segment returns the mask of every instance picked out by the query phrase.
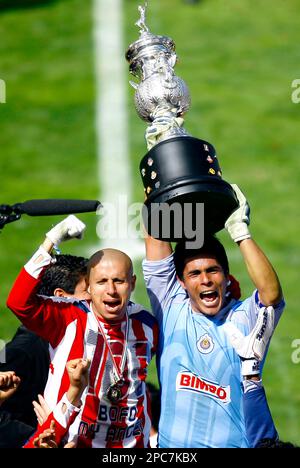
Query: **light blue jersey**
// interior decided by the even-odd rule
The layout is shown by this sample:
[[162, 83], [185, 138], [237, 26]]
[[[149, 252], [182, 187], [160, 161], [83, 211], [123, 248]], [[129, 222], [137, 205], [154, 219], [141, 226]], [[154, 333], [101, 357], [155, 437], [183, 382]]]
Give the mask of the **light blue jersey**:
[[[243, 410], [243, 393], [241, 385], [240, 360], [224, 331], [224, 323], [231, 320], [246, 336], [255, 325], [259, 308], [257, 290], [253, 295], [242, 302], [233, 300], [214, 317], [209, 317], [192, 311], [190, 301], [185, 291], [180, 285], [176, 278], [173, 255], [159, 261], [143, 261], [143, 267], [145, 280], [153, 311], [159, 322], [160, 329], [158, 353], [157, 354], [159, 378], [162, 392], [161, 397], [162, 410], [159, 425], [158, 447], [163, 448], [235, 447], [248, 447]], [[276, 309], [276, 323], [283, 309], [283, 302]]]

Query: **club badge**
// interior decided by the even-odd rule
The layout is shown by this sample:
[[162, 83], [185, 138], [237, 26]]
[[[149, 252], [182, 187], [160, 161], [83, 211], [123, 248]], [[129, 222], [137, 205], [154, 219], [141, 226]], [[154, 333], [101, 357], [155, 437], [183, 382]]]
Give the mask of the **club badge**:
[[201, 336], [197, 343], [197, 349], [203, 354], [207, 354], [211, 352], [214, 348], [214, 342], [212, 338], [209, 334], [205, 334]]

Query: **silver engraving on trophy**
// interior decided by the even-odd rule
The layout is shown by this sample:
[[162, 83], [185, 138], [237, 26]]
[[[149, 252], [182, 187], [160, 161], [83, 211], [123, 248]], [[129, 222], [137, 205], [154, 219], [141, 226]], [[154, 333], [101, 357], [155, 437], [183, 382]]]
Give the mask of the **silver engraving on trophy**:
[[140, 28], [140, 38], [130, 45], [126, 53], [126, 59], [128, 60], [130, 73], [139, 79], [141, 83], [129, 82], [135, 89], [135, 105], [138, 115], [149, 124], [145, 134], [148, 150], [161, 141], [178, 136], [189, 136], [183, 125], [183, 116], [188, 110], [190, 106], [190, 95], [186, 83], [173, 72], [177, 59], [174, 42], [170, 37], [152, 34], [146, 24], [146, 15], [147, 1], [144, 6], [139, 6], [140, 18], [135, 24]]

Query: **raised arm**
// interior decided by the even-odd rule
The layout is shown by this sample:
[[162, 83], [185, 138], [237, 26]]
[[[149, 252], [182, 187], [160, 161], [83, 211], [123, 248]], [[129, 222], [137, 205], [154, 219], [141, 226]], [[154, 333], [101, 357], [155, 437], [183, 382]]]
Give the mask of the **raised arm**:
[[161, 260], [169, 256], [172, 252], [172, 248], [170, 243], [156, 239], [147, 234], [145, 234], [145, 238], [146, 258], [147, 260], [154, 261]]
[[43, 270], [51, 263], [52, 259], [49, 253], [54, 245], [69, 238], [81, 236], [85, 226], [80, 220], [73, 216], [70, 216], [49, 231], [43, 244], [20, 272], [10, 293], [7, 301], [7, 305], [24, 324], [28, 328], [50, 342], [52, 346], [57, 345], [64, 333], [64, 327], [68, 318], [66, 314], [61, 313], [61, 308], [68, 308], [69, 304], [54, 304], [52, 300], [40, 297], [36, 293]]
[[[143, 230], [145, 242], [146, 256], [146, 260], [153, 261], [158, 261], [168, 257], [172, 252], [172, 247], [170, 243], [164, 241], [158, 240], [150, 236], [147, 232], [145, 228], [145, 226], [143, 226]], [[145, 198], [147, 198], [146, 196], [145, 194]]]
[[243, 256], [249, 275], [256, 287], [259, 293], [260, 300], [265, 306], [276, 305], [283, 299], [281, 286], [277, 275], [270, 262], [263, 252], [253, 239], [246, 239], [239, 243], [240, 250]]
[[186, 292], [177, 280], [171, 245], [167, 242], [160, 241], [148, 236], [146, 240], [146, 258], [142, 263], [143, 273], [148, 295], [151, 303], [152, 312], [158, 321], [160, 323], [164, 316], [167, 316], [168, 312], [170, 309], [170, 304], [173, 300], [177, 300], [180, 294], [182, 301], [186, 296]]
[[226, 222], [225, 227], [234, 241], [238, 244], [246, 265], [250, 277], [258, 291], [260, 300], [265, 306], [274, 305], [278, 304], [282, 298], [282, 291], [280, 283], [276, 273], [269, 260], [260, 248], [252, 238], [248, 228], [250, 221], [250, 210], [246, 198], [237, 186], [233, 185], [236, 194], [239, 202], [239, 206], [235, 212], [230, 216]]

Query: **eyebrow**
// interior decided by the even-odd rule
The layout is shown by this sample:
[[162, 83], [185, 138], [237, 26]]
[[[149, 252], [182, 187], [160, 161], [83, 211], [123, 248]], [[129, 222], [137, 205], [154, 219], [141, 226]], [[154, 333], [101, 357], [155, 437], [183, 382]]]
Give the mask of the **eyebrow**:
[[111, 279], [113, 280], [111, 281], [126, 281], [127, 278], [117, 277], [110, 278], [106, 277], [102, 277], [100, 278], [99, 278], [95, 281], [107, 281]]
[[217, 270], [221, 271], [222, 269], [222, 267], [216, 264], [217, 265], [213, 265], [207, 268], [202, 269], [195, 269], [190, 271], [185, 275], [201, 274], [203, 272], [209, 272], [213, 270]]

